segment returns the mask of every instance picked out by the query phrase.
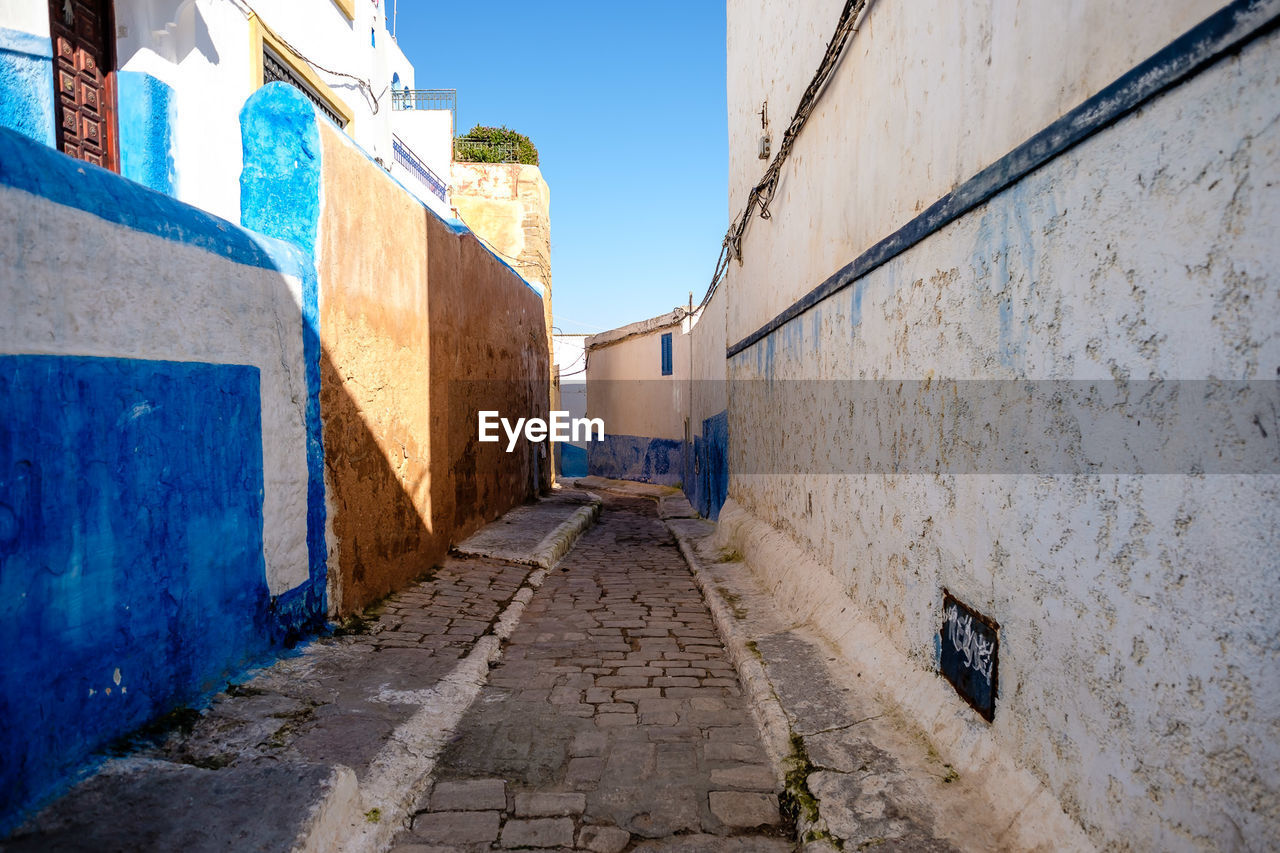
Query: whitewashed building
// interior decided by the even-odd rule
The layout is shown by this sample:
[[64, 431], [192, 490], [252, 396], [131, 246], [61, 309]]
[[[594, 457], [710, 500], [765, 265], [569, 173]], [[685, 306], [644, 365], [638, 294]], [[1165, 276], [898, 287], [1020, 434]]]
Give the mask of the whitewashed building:
[[[733, 220], [725, 273], [693, 335], [721, 335], [720, 359], [698, 378], [728, 379], [729, 496], [719, 526], [776, 592], [926, 732], [945, 761], [985, 786], [994, 813], [1049, 834], [1051, 846], [1177, 850], [1270, 848], [1280, 836], [1280, 665], [1280, 453], [1275, 442], [1280, 340], [1280, 95], [1280, 3], [1258, 0], [919, 2], [728, 0], [729, 209]], [[965, 650], [955, 647], [957, 619], [972, 627]], [[1053, 835], [1055, 811], [1079, 828]]]
[[414, 69], [392, 36], [385, 4], [376, 0], [139, 0], [8, 0], [0, 5], [0, 66], [11, 79], [23, 78], [27, 96], [0, 107], [0, 124], [23, 130], [63, 150], [228, 219], [238, 221], [243, 140], [238, 115], [248, 96], [260, 86], [279, 80], [298, 87], [361, 148], [436, 212], [448, 218], [447, 187], [454, 121], [453, 90], [416, 90]]

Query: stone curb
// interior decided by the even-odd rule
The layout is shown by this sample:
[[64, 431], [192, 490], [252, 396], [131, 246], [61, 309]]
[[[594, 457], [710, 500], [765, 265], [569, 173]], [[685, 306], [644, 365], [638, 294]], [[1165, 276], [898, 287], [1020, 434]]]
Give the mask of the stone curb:
[[387, 849], [413, 813], [416, 803], [425, 791], [438, 758], [469, 707], [486, 684], [491, 667], [501, 659], [503, 644], [516, 628], [529, 601], [556, 562], [566, 554], [599, 516], [602, 499], [592, 494], [593, 503], [581, 507], [542, 540], [533, 554], [547, 563], [529, 574], [491, 627], [449, 673], [430, 689], [412, 698], [421, 706], [408, 720], [397, 727], [370, 766], [367, 778], [358, 785], [353, 771], [340, 766], [324, 799], [314, 807], [293, 848], [296, 853], [341, 850], [345, 853], [373, 853]]
[[529, 562], [543, 569], [549, 569], [570, 550], [577, 540], [598, 518], [601, 511], [602, 498], [587, 492], [592, 502], [579, 507], [572, 515], [542, 539], [532, 552]]
[[334, 765], [322, 798], [312, 805], [293, 849], [299, 853], [323, 853], [330, 848], [328, 840], [339, 836], [345, 826], [359, 819], [361, 798], [357, 776], [352, 769], [344, 765]]
[[[1014, 761], [939, 678], [913, 664], [873, 623], [856, 613], [845, 612], [851, 602], [830, 573], [786, 535], [755, 517], [730, 498], [720, 510], [715, 541], [742, 553], [755, 578], [778, 611], [789, 623], [809, 625], [847, 665], [855, 665], [884, 705], [902, 714], [931, 746], [961, 774], [983, 779], [984, 791], [979, 796], [992, 821], [1005, 827], [992, 841], [1004, 850], [1095, 850], [1081, 826], [1066, 814], [1062, 806], [1034, 775]], [[824, 821], [820, 816], [816, 828], [821, 832]], [[998, 790], [989, 780], [999, 780]]]
[[[670, 524], [666, 525], [672, 533], [713, 617], [713, 621], [747, 694], [750, 707], [777, 778], [783, 782], [790, 767], [792, 727], [761, 662], [751, 649], [745, 632], [709, 578], [687, 537]], [[810, 826], [798, 821], [797, 836], [803, 838]]]

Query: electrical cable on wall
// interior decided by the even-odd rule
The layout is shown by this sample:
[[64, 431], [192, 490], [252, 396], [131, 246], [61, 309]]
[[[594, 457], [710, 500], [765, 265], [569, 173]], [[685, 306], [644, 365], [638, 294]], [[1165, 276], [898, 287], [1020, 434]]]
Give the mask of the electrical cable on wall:
[[788, 158], [795, 140], [805, 125], [834, 71], [849, 39], [857, 30], [857, 25], [870, 0], [846, 0], [840, 19], [817, 70], [802, 96], [777, 152], [761, 180], [750, 191], [745, 208], [733, 221], [725, 235], [710, 285], [698, 307], [706, 307], [727, 270], [729, 261], [735, 258], [742, 262], [742, 241], [753, 212], [758, 208], [761, 219], [770, 219], [769, 206], [776, 191], [783, 165]]
[[267, 24], [261, 15], [245, 0], [234, 0], [247, 17], [256, 17], [260, 25], [291, 52], [317, 70], [335, 77], [350, 79], [372, 105], [372, 112], [375, 116], [380, 111], [380, 99], [387, 94], [388, 86], [381, 95], [375, 95], [370, 82], [355, 75], [330, 69], [316, 62], [297, 48]]

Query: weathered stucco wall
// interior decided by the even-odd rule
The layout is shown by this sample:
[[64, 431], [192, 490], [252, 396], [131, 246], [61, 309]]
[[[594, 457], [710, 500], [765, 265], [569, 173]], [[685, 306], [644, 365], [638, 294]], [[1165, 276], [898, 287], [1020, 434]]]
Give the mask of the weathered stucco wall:
[[58, 791], [91, 752], [152, 718], [222, 687], [235, 673], [279, 644], [324, 624], [324, 561], [311, 561], [308, 544], [314, 522], [307, 497], [322, 474], [308, 462], [304, 306], [314, 272], [309, 259], [288, 245], [261, 237], [0, 129], [0, 649], [0, 755], [0, 834], [26, 809]]
[[433, 430], [443, 430], [442, 455], [432, 473], [443, 489], [439, 517], [452, 528], [455, 542], [517, 504], [551, 486], [550, 445], [522, 442], [509, 454], [504, 443], [478, 442], [478, 411], [492, 410], [509, 419], [550, 416], [550, 355], [541, 294], [518, 277], [470, 233], [429, 216], [428, 220]]
[[[1064, 466], [964, 469], [965, 452], [935, 411], [879, 422], [853, 403], [859, 380], [910, 386], [912, 380], [1091, 379], [1115, 394], [1117, 408], [1138, 380], [1274, 380], [1280, 368], [1280, 250], [1273, 234], [1280, 210], [1271, 187], [1280, 176], [1280, 40], [1272, 33], [1172, 88], [730, 358], [731, 497], [800, 545], [850, 598], [844, 626], [869, 619], [917, 669], [901, 679], [936, 673], [944, 588], [999, 623], [999, 684], [994, 722], [985, 723], [956, 697], [937, 711], [945, 748], [968, 750], [988, 737], [1034, 773], [1098, 845], [1165, 849], [1264, 848], [1280, 833], [1278, 658], [1280, 483], [1275, 415], [1264, 394], [1224, 399], [1206, 384], [1182, 383], [1181, 402], [1238, 429], [1192, 459], [1170, 450], [1160, 474], [1146, 474], [1107, 447], [1067, 438]], [[768, 220], [754, 222], [727, 282], [730, 346], [927, 205], [1204, 15], [1207, 4], [1162, 4], [1148, 16], [1108, 3], [1012, 4], [1010, 9], [877, 2], [795, 150]], [[770, 90], [798, 92], [818, 60], [776, 34], [780, 4], [730, 3], [729, 33], [733, 212], [756, 169], [754, 135], [738, 127], [758, 104], [756, 77], [778, 72]], [[921, 459], [941, 447], [956, 450], [934, 474], [859, 465], [865, 459]], [[1264, 460], [1254, 473], [1222, 473], [1245, 450]], [[797, 588], [827, 581], [790, 578]], [[1258, 406], [1252, 424], [1239, 407]]]
[[430, 493], [431, 447], [430, 342], [425, 211], [418, 201], [382, 176], [360, 151], [341, 142], [332, 127], [321, 128], [322, 195], [317, 248], [321, 292], [320, 325], [323, 352], [321, 409], [327, 449], [326, 466], [333, 517], [331, 581], [334, 601], [344, 613], [378, 598], [430, 568], [448, 548], [450, 529], [438, 525]]
[[[741, 339], [879, 239], [884, 238], [937, 199], [1090, 96], [1222, 5], [1221, 0], [1172, 0], [1137, 4], [1120, 0], [1079, 0], [1051, 3], [1037, 0], [890, 2], [876, 0], [868, 12], [783, 171], [774, 207], [792, 214], [752, 223], [744, 248], [747, 265], [735, 274], [729, 321], [729, 340]], [[729, 150], [729, 219], [737, 216], [768, 165], [757, 158], [761, 106], [766, 99], [774, 153], [831, 36], [844, 4], [839, 0], [798, 4], [764, 0], [729, 0], [727, 7], [727, 82]]]
[[510, 455], [502, 445], [478, 443], [478, 409], [494, 409], [509, 417], [545, 417], [549, 407], [549, 352], [541, 296], [468, 232], [456, 232], [395, 183], [334, 127], [321, 123], [323, 201], [319, 213], [319, 261], [326, 468], [331, 491], [336, 564], [331, 570], [338, 610], [349, 613], [405, 584], [437, 564], [450, 546], [487, 521], [536, 494], [551, 470], [544, 448], [521, 446]]
[[450, 174], [450, 199], [460, 218], [484, 243], [528, 281], [542, 287], [544, 299], [544, 321], [548, 336], [547, 348], [552, 349], [552, 283], [550, 241], [550, 194], [548, 186], [537, 166], [517, 164], [490, 164], [453, 162]]
[[528, 280], [551, 288], [550, 243], [550, 190], [537, 166], [514, 163], [473, 163], [453, 162], [451, 169], [451, 198], [462, 221], [486, 242]]

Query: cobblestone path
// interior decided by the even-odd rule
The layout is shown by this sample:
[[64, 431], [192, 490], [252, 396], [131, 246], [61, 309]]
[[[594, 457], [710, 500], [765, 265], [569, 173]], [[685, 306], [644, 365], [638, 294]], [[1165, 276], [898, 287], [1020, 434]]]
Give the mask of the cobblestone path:
[[450, 557], [426, 579], [386, 600], [379, 608], [379, 616], [357, 633], [317, 639], [299, 656], [283, 659], [237, 688], [218, 696], [189, 733], [177, 733], [151, 755], [202, 767], [234, 765], [265, 757], [343, 763], [363, 777], [382, 744], [413, 709], [401, 703], [396, 694], [429, 688], [452, 669], [486, 631], [532, 569], [499, 561]]
[[586, 534], [534, 595], [503, 657], [437, 765], [433, 785], [396, 848], [397, 852], [534, 847], [617, 853], [622, 850], [755, 851], [792, 849], [778, 812], [777, 783], [769, 767], [734, 672], [691, 575], [651, 500], [609, 497], [599, 524]]

